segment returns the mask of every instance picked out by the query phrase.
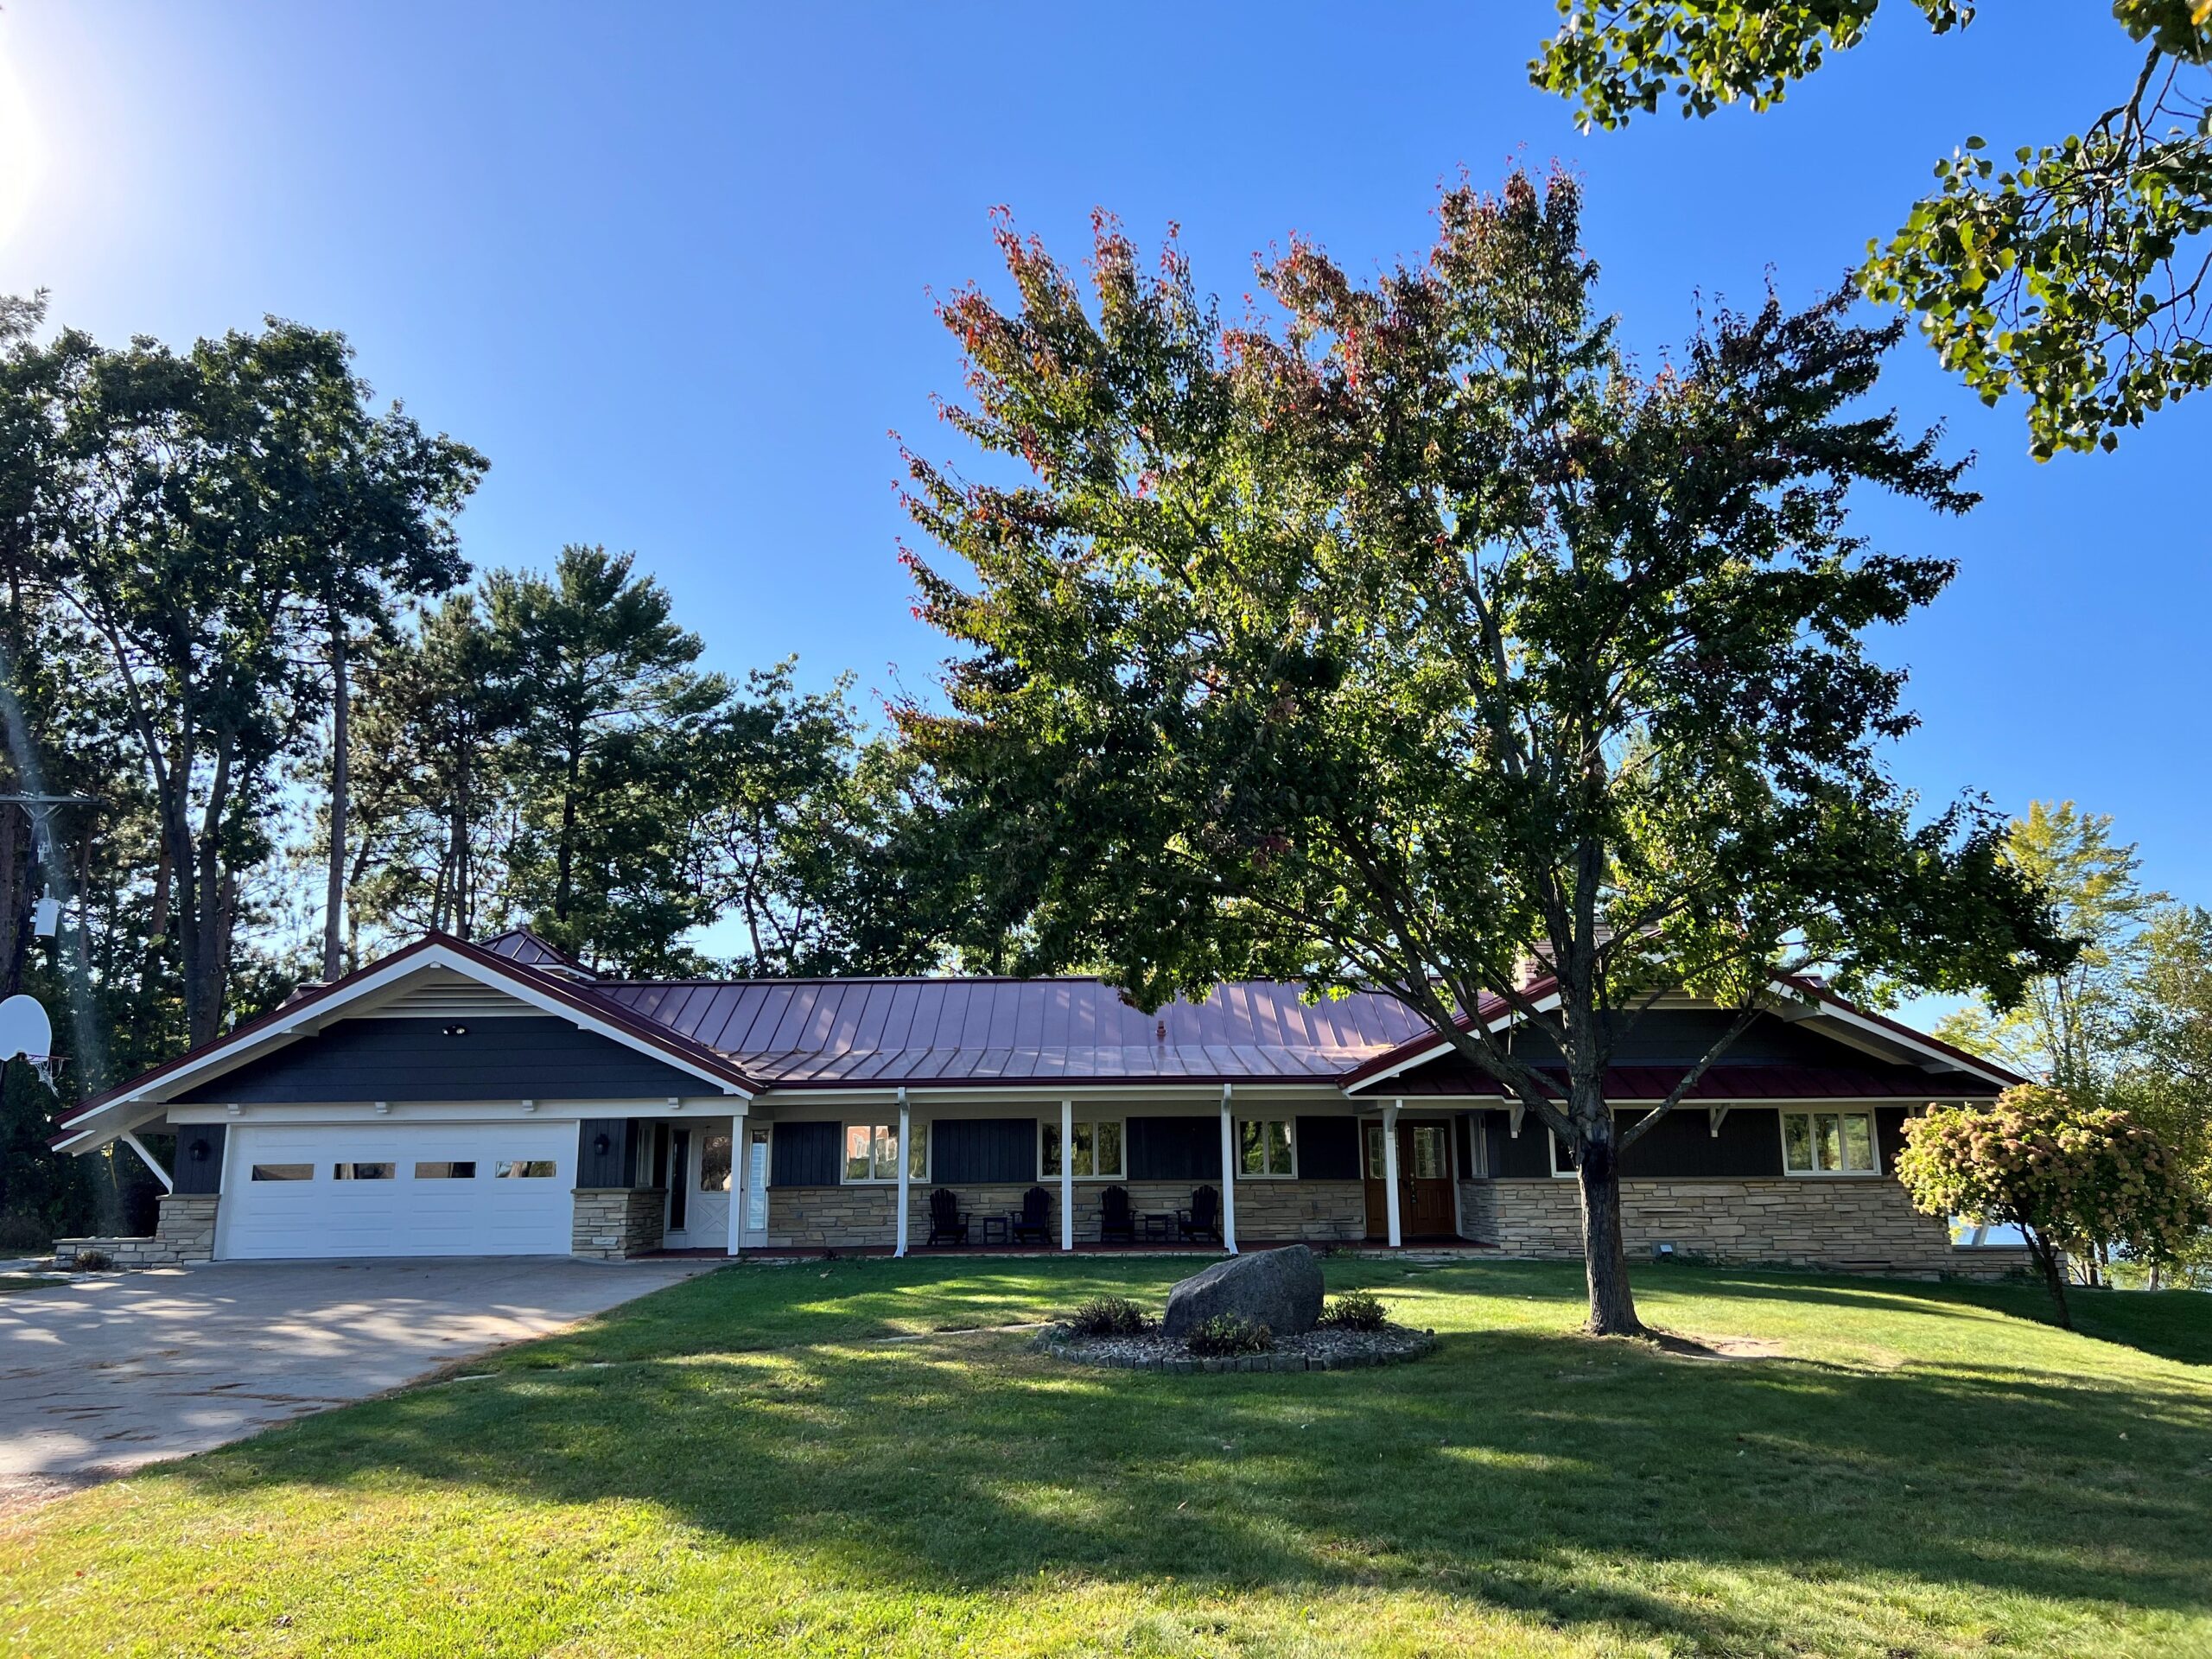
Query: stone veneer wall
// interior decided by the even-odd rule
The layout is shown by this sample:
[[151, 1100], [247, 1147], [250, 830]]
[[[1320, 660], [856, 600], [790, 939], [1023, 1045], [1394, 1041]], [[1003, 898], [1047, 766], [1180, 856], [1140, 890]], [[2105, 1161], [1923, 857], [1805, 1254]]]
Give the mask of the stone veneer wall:
[[665, 1188], [578, 1188], [574, 1190], [572, 1255], [599, 1259], [620, 1259], [647, 1253], [662, 1248]]
[[1496, 1184], [1490, 1180], [1464, 1179], [1459, 1182], [1460, 1237], [1488, 1243], [1497, 1237], [1497, 1217]]
[[[1671, 1243], [1682, 1254], [1722, 1262], [1782, 1263], [1849, 1271], [1948, 1274], [1994, 1279], [2029, 1267], [2025, 1249], [1960, 1249], [1953, 1246], [1944, 1221], [1916, 1212], [1900, 1184], [1888, 1178], [1854, 1179], [1656, 1178], [1622, 1180], [1624, 1243], [1631, 1259], [1647, 1255], [1656, 1243]], [[1581, 1253], [1579, 1198], [1573, 1180], [1503, 1179], [1480, 1184], [1491, 1187], [1492, 1212], [1478, 1230], [1468, 1210], [1469, 1233], [1516, 1255], [1579, 1257]]]
[[205, 1262], [213, 1261], [215, 1226], [219, 1194], [167, 1194], [160, 1199], [156, 1230], [151, 1237], [127, 1238], [81, 1237], [56, 1240], [55, 1265], [69, 1268], [82, 1252], [96, 1249], [107, 1255], [117, 1268], [135, 1268]]
[[[888, 1247], [895, 1243], [895, 1185], [887, 1185], [770, 1188], [767, 1243], [769, 1249], [867, 1249]], [[1365, 1231], [1363, 1188], [1359, 1181], [1252, 1181], [1237, 1183], [1235, 1192], [1239, 1238], [1255, 1241], [1357, 1242]], [[1030, 1185], [1042, 1185], [1052, 1196], [1047, 1243], [1058, 1243], [1060, 1188], [1057, 1179], [1031, 1183], [966, 1185], [912, 1183], [909, 1193], [909, 1247], [922, 1249], [930, 1233], [929, 1197], [938, 1184], [951, 1186], [969, 1219], [969, 1243], [981, 1244], [984, 1218], [1017, 1213]], [[1173, 1212], [1188, 1207], [1197, 1186], [1221, 1183], [1187, 1180], [1170, 1182], [1122, 1181], [1138, 1216]], [[1075, 1239], [1079, 1247], [1099, 1243], [1103, 1192], [1113, 1182], [1078, 1181], [1074, 1184]]]

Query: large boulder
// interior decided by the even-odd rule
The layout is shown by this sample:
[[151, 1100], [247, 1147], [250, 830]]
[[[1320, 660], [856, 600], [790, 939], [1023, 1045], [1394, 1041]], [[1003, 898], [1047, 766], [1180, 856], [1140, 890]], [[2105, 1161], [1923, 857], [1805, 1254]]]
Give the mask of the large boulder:
[[1170, 1292], [1162, 1327], [1165, 1337], [1179, 1341], [1203, 1322], [1218, 1314], [1230, 1313], [1267, 1325], [1279, 1337], [1300, 1334], [1315, 1328], [1323, 1307], [1323, 1281], [1318, 1256], [1303, 1244], [1274, 1250], [1230, 1257], [1177, 1284]]

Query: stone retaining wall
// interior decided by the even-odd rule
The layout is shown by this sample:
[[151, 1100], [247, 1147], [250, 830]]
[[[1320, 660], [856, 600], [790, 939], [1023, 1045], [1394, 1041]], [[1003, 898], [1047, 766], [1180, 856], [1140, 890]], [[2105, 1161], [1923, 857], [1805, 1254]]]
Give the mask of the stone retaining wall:
[[[1623, 1179], [1624, 1240], [1631, 1260], [1649, 1255], [1655, 1243], [1669, 1243], [1682, 1255], [1720, 1262], [1775, 1263], [1859, 1272], [1929, 1274], [1996, 1279], [2030, 1267], [2024, 1249], [1960, 1249], [1952, 1245], [1945, 1222], [1915, 1211], [1903, 1187], [1894, 1179]], [[1477, 1185], [1491, 1187], [1491, 1213], [1477, 1231], [1469, 1210], [1470, 1233], [1514, 1255], [1578, 1258], [1581, 1253], [1579, 1198], [1573, 1180], [1501, 1179]]]
[[54, 1255], [57, 1267], [73, 1268], [82, 1253], [96, 1250], [106, 1255], [116, 1268], [137, 1268], [207, 1262], [213, 1261], [215, 1227], [219, 1194], [167, 1194], [160, 1199], [156, 1230], [153, 1236], [126, 1238], [82, 1237], [56, 1240]]
[[579, 1188], [574, 1190], [572, 1255], [597, 1259], [621, 1259], [659, 1249], [663, 1245], [665, 1188]]

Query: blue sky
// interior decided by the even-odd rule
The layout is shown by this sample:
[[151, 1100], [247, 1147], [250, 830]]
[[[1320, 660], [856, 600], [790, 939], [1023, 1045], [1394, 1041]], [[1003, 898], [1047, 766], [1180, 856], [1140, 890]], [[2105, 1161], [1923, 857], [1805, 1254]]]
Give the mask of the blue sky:
[[[670, 587], [717, 665], [741, 670], [796, 651], [810, 683], [851, 667], [865, 689], [925, 683], [939, 643], [908, 615], [891, 430], [950, 454], [928, 395], [957, 389], [957, 362], [928, 296], [994, 271], [987, 212], [1001, 202], [1067, 257], [1080, 256], [1092, 207], [1111, 208], [1147, 246], [1175, 219], [1205, 283], [1242, 295], [1254, 251], [1300, 231], [1358, 270], [1421, 250], [1440, 181], [1561, 159], [1586, 180], [1586, 238], [1630, 340], [1649, 357], [1687, 332], [1699, 294], [1756, 302], [1768, 272], [1792, 302], [1827, 288], [1928, 183], [1934, 159], [1976, 130], [2003, 149], [2075, 130], [2125, 86], [2133, 56], [2101, 5], [2008, 0], [1958, 37], [1932, 39], [1903, 3], [1777, 111], [1686, 124], [1670, 114], [1586, 138], [1522, 67], [1555, 17], [1548, 0], [1380, 6], [932, 6], [167, 5], [8, 0], [0, 27], [0, 289], [51, 288], [55, 316], [112, 340], [143, 331], [177, 342], [277, 314], [346, 331], [378, 391], [489, 454], [493, 470], [464, 519], [466, 550], [480, 565], [542, 563], [569, 539], [630, 549]], [[2200, 743], [2208, 567], [2198, 480], [2212, 398], [2180, 407], [2111, 456], [2031, 463], [2018, 410], [1983, 410], [1913, 341], [1897, 353], [1889, 393], [1916, 420], [1945, 419], [1987, 500], [1961, 522], [1870, 505], [1863, 524], [1881, 540], [1956, 556], [1961, 576], [1933, 613], [1880, 645], [1910, 668], [1926, 728], [1899, 749], [1899, 772], [1932, 798], [1975, 785], [2013, 810], [2041, 795], [2114, 812], [2159, 884], [2212, 902]]]

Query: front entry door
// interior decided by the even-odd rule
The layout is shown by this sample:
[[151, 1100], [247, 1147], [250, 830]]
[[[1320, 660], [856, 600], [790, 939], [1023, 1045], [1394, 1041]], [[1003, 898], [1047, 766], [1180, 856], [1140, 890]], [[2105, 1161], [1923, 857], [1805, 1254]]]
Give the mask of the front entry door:
[[[1401, 1119], [1397, 1126], [1400, 1224], [1403, 1239], [1447, 1237], [1456, 1234], [1450, 1132], [1448, 1122]], [[1384, 1127], [1377, 1121], [1363, 1126], [1363, 1163], [1368, 1239], [1387, 1241], [1388, 1224]]]
[[728, 1242], [733, 1150], [731, 1124], [723, 1120], [675, 1129], [671, 1132], [666, 1243], [671, 1249], [725, 1249]]

